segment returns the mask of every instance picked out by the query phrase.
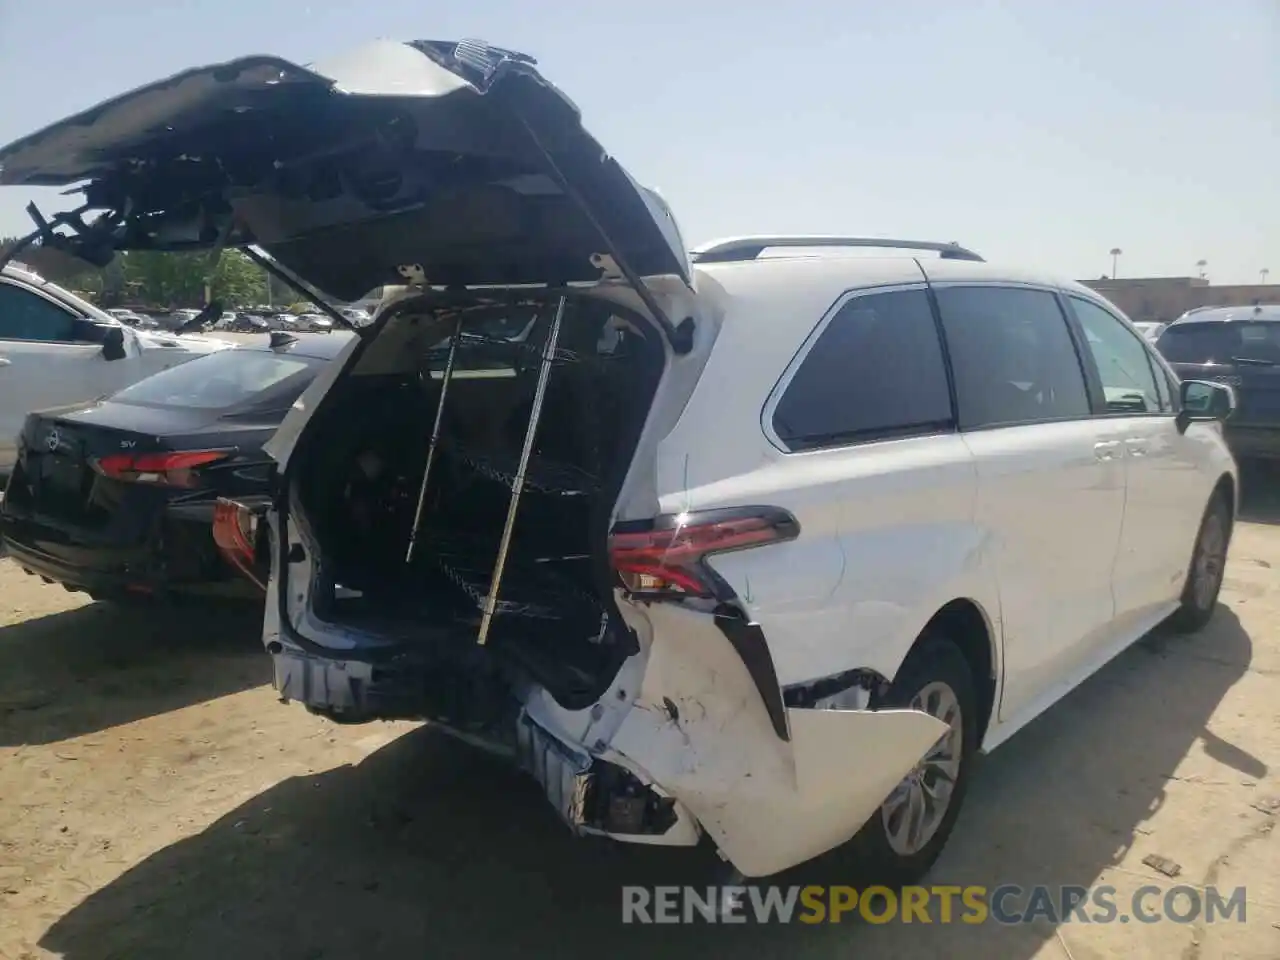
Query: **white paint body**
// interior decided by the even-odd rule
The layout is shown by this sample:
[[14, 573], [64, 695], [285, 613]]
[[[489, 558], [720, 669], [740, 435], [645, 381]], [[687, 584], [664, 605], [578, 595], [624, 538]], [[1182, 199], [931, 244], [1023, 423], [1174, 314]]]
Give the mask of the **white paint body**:
[[[1111, 416], [883, 441], [790, 454], [770, 431], [768, 413], [804, 345], [846, 298], [869, 290], [953, 283], [1012, 284], [1084, 297], [1114, 314], [1116, 309], [1079, 285], [968, 262], [826, 257], [709, 265], [695, 269], [692, 292], [674, 278], [652, 278], [648, 286], [670, 316], [696, 318], [695, 344], [686, 356], [668, 355], [667, 368], [614, 513], [619, 520], [727, 506], [768, 505], [790, 510], [802, 528], [795, 541], [711, 557], [711, 563], [762, 630], [782, 688], [863, 667], [892, 681], [926, 625], [944, 605], [963, 599], [980, 610], [990, 638], [994, 699], [982, 746], [996, 746], [1177, 608], [1205, 504], [1224, 476], [1234, 485], [1235, 468], [1216, 424], [1194, 423], [1183, 433], [1168, 415]], [[804, 861], [851, 838], [946, 729], [940, 721], [916, 711], [787, 709], [789, 742], [775, 734], [760, 693], [733, 648], [705, 611], [679, 605], [633, 603], [619, 590], [616, 602], [641, 644], [593, 708], [568, 712], [538, 687], [525, 694], [526, 718], [568, 749], [621, 764], [678, 801], [679, 821], [666, 835], [640, 842], [691, 845], [704, 829], [743, 875], [765, 876]], [[343, 678], [368, 678], [369, 668], [340, 651], [379, 640], [321, 622], [310, 608], [311, 559], [290, 566], [286, 611], [295, 630], [332, 651], [329, 660], [313, 661], [294, 649], [277, 658], [277, 687], [294, 698], [333, 697]], [[348, 366], [340, 356], [306, 391], [268, 448], [283, 466], [315, 406]], [[264, 634], [269, 647], [282, 641], [277, 604], [281, 570], [274, 554]], [[315, 551], [295, 517], [271, 516], [274, 531]], [[633, 291], [604, 281], [593, 292], [642, 309]]]
[[231, 341], [136, 330], [120, 323], [116, 318], [29, 272], [9, 267], [0, 281], [8, 291], [21, 291], [18, 295], [38, 298], [71, 316], [123, 329], [125, 357], [105, 360], [101, 343], [5, 338], [0, 325], [0, 476], [9, 473], [17, 459], [17, 440], [28, 412], [84, 402], [117, 391], [163, 369], [217, 350], [235, 347]]

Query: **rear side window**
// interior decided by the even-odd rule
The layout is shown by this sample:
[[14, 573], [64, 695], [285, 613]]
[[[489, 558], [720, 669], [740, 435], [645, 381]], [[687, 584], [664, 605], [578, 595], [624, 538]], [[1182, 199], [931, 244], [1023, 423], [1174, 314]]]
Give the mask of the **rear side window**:
[[[454, 377], [461, 379], [498, 379], [515, 377], [522, 362], [528, 362], [531, 356], [536, 362], [539, 346], [531, 340], [542, 308], [522, 305], [511, 308], [496, 307], [467, 318], [454, 361]], [[439, 340], [426, 354], [426, 365], [432, 379], [442, 379], [447, 365], [452, 336]]]
[[272, 398], [273, 406], [287, 405], [300, 394], [317, 372], [319, 362], [308, 358], [275, 354], [257, 350], [226, 349], [171, 367], [119, 391], [112, 399], [131, 403], [215, 410], [228, 410]]
[[1083, 418], [1091, 414], [1083, 372], [1064, 316], [1053, 293], [1008, 287], [959, 286], [939, 288], [936, 293], [955, 378], [960, 425], [965, 430], [995, 426]]
[[812, 449], [881, 438], [939, 432], [951, 427], [952, 415], [946, 370], [929, 299], [924, 289], [873, 294], [853, 298], [840, 308], [805, 356], [775, 408], [772, 421], [774, 432], [791, 450]]

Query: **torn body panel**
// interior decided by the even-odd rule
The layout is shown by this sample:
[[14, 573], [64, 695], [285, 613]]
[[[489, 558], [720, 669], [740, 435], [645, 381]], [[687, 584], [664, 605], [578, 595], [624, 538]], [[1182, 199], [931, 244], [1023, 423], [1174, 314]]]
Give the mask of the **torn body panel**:
[[[691, 846], [705, 830], [736, 869], [750, 877], [770, 875], [815, 857], [850, 839], [947, 728], [923, 712], [787, 708], [787, 740], [779, 736], [760, 682], [711, 613], [671, 604], [623, 604], [624, 616], [637, 634], [640, 650], [623, 664], [608, 691], [587, 710], [566, 710], [537, 685], [512, 685], [511, 730], [482, 737], [484, 745], [511, 758], [541, 784], [552, 806], [575, 833], [603, 835], [621, 841], [674, 846]], [[334, 644], [328, 655], [312, 656], [281, 633], [273, 597], [267, 597], [267, 643], [275, 658], [278, 692], [329, 715], [415, 715], [416, 664], [391, 652], [378, 663], [344, 658], [339, 645], [355, 650], [360, 642], [308, 617], [307, 636]], [[293, 564], [295, 575], [306, 576], [309, 560]], [[270, 591], [278, 589], [279, 575], [272, 575]]]
[[678, 608], [653, 605], [644, 612], [656, 621], [642, 688], [610, 744], [690, 810], [735, 868], [748, 877], [767, 876], [808, 860], [850, 839], [897, 784], [948, 729], [940, 720], [918, 711], [786, 710], [790, 742], [779, 739], [755, 680], [728, 639], [707, 615]]

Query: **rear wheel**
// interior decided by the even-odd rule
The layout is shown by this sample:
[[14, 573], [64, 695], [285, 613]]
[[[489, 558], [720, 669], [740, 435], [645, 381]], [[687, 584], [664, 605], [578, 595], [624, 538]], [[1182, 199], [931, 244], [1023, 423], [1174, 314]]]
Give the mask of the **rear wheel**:
[[1181, 632], [1192, 632], [1203, 628], [1211, 619], [1224, 578], [1226, 558], [1232, 531], [1232, 518], [1227, 499], [1220, 493], [1215, 493], [1207, 507], [1195, 543], [1179, 608], [1168, 621], [1172, 628]]
[[887, 693], [871, 705], [876, 709], [919, 709], [947, 723], [948, 731], [894, 790], [849, 844], [848, 851], [855, 860], [854, 866], [870, 882], [897, 888], [915, 883], [928, 872], [944, 847], [959, 814], [978, 737], [978, 701], [972, 669], [958, 647], [944, 636], [926, 634], [909, 655]]

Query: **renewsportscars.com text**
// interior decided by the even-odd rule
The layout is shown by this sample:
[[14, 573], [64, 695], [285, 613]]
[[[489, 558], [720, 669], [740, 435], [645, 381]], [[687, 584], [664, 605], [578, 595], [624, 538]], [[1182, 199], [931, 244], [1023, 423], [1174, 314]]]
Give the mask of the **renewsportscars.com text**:
[[1246, 918], [1246, 889], [1240, 886], [1229, 891], [1181, 885], [1164, 888], [1153, 884], [1140, 887], [1128, 896], [1121, 896], [1113, 886], [1036, 886], [1002, 885], [997, 887], [946, 885], [908, 887], [896, 892], [886, 887], [818, 886], [763, 886], [737, 887], [623, 886], [622, 891], [622, 921], [630, 924], [733, 923], [834, 923], [857, 920], [872, 923], [1010, 924], [1049, 923], [1195, 923], [1244, 922]]

